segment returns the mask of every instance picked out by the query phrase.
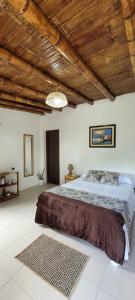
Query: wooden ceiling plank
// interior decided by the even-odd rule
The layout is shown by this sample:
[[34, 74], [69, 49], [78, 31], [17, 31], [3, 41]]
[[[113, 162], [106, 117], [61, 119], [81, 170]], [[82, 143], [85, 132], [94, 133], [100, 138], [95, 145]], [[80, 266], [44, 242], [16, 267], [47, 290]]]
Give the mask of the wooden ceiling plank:
[[[20, 94], [22, 94], [20, 93], [24, 91], [29, 95], [30, 93], [30, 95], [35, 97], [35, 99], [30, 99], [34, 101], [38, 101], [38, 100], [43, 102], [44, 103], [43, 101], [45, 101], [46, 95], [42, 93], [36, 91], [23, 85], [17, 83], [10, 80], [6, 78], [0, 77], [0, 84], [5, 87], [13, 89], [16, 89], [20, 91], [19, 95]], [[58, 108], [48, 107], [50, 106], [46, 105], [46, 109], [54, 110], [59, 111], [61, 112], [62, 110]], [[72, 108], [76, 108], [76, 105], [72, 102], [68, 102], [68, 106]], [[30, 96], [28, 96], [25, 97], [29, 99], [27, 100], [29, 100]], [[16, 95], [18, 94], [16, 91]]]
[[12, 54], [12, 53], [1, 47], [0, 48], [0, 58], [4, 60], [12, 65], [25, 72], [30, 76], [30, 75], [34, 75], [38, 78], [42, 78], [41, 79], [49, 84], [59, 90], [61, 90], [70, 95], [80, 99], [90, 104], [93, 104], [93, 101], [89, 99], [88, 99], [83, 95], [82, 95], [74, 90], [63, 84], [63, 83], [56, 80], [47, 74], [42, 72], [42, 71], [32, 65], [20, 58]]
[[9, 106], [1, 104], [0, 103], [0, 108], [3, 108], [13, 110], [22, 111], [23, 112], [27, 112], [40, 115], [45, 115], [45, 113], [42, 113], [35, 111], [25, 109], [19, 108], [16, 107], [16, 108], [9, 105]]
[[21, 97], [14, 96], [7, 93], [4, 93], [0, 92], [0, 98], [6, 100], [10, 102], [10, 101], [13, 102], [23, 104], [27, 106], [31, 106], [36, 109], [36, 108], [43, 109], [45, 112], [50, 113], [53, 111], [50, 109], [45, 105], [43, 103], [37, 102], [30, 100], [25, 99]]
[[37, 91], [31, 88], [29, 88], [23, 85], [10, 80], [6, 78], [4, 78], [0, 76], [0, 83], [5, 86], [10, 87], [14, 89], [18, 88], [17, 89], [19, 90], [23, 92], [23, 91], [32, 96], [32, 97], [36, 97], [34, 98], [38, 100], [42, 100], [42, 101], [46, 99], [46, 95], [43, 93]]
[[69, 102], [68, 107], [75, 109], [76, 109], [77, 106], [74, 104], [70, 103]]
[[114, 95], [112, 95], [108, 88], [101, 81], [94, 72], [83, 60], [80, 55], [76, 52], [72, 46], [68, 41], [56, 28], [53, 24], [51, 24], [42, 11], [33, 0], [23, 0], [19, 1], [13, 0], [8, 0], [9, 3], [23, 16], [26, 21], [37, 29], [54, 47], [72, 64], [84, 75], [86, 79], [92, 83], [105, 97], [110, 99], [112, 102], [114, 99]]
[[124, 19], [128, 19], [129, 18], [133, 15], [134, 15], [135, 11], [135, 1], [133, 0], [121, 0], [121, 1], [123, 12]]
[[51, 111], [51, 109], [43, 103], [41, 101], [41, 103], [37, 101], [36, 103], [36, 101], [27, 99], [13, 95], [12, 95], [8, 93], [6, 93], [0, 92], [0, 98], [10, 101], [15, 101], [15, 102], [24, 104], [33, 106], [34, 107], [38, 107], [42, 109], [44, 109], [48, 111]]
[[128, 45], [130, 56], [131, 63], [134, 76], [135, 79], [135, 0], [121, 0], [122, 9], [124, 18], [126, 34], [127, 38]]
[[135, 56], [135, 39], [134, 41], [128, 42], [129, 50], [130, 50], [130, 54], [131, 56]]
[[0, 97], [1, 101], [0, 99], [1, 103], [2, 103], [6, 105], [6, 104], [9, 105], [15, 106], [19, 108], [20, 107], [21, 108], [25, 108], [29, 110], [33, 109], [31, 110], [35, 111], [44, 112], [44, 110], [41, 110], [43, 109], [36, 107], [38, 108], [36, 108], [32, 106], [26, 106], [25, 104], [19, 103], [18, 103], [14, 101], [10, 102], [12, 101], [5, 99], [1, 99]]
[[0, 100], [0, 107], [14, 109], [30, 112], [40, 114], [45, 114], [45, 112], [39, 109], [35, 109], [30, 107], [26, 107], [26, 106], [20, 104], [10, 103], [8, 101], [1, 99]]

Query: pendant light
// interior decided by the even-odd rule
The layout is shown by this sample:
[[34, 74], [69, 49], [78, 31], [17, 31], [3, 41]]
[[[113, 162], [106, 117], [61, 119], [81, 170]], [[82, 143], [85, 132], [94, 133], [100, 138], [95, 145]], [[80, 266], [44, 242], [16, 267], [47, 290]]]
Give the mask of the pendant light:
[[58, 87], [59, 89], [61, 84], [59, 84], [59, 85], [55, 92], [53, 92], [49, 93], [49, 94], [46, 99], [46, 104], [52, 107], [57, 108], [61, 108], [65, 107], [68, 103], [67, 98], [63, 93], [57, 91]]
[[65, 107], [68, 103], [67, 98], [63, 93], [59, 92], [53, 92], [49, 94], [46, 99], [46, 104], [52, 107], [56, 108], [60, 108]]

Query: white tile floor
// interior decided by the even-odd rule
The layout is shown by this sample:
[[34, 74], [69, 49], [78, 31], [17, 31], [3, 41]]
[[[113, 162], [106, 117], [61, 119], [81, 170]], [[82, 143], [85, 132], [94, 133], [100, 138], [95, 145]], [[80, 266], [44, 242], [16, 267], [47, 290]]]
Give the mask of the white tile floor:
[[[11, 201], [0, 204], [0, 300], [52, 300], [64, 300], [68, 299], [58, 292], [46, 282], [24, 266], [18, 261], [14, 257], [24, 249], [42, 233], [44, 233], [51, 237], [55, 237], [56, 240], [60, 241], [85, 253], [91, 257], [86, 268], [83, 273], [81, 278], [70, 299], [73, 300], [135, 300], [135, 238], [132, 238], [132, 246], [130, 260], [122, 267], [114, 267], [103, 251], [100, 250], [94, 247], [87, 242], [76, 238], [67, 236], [63, 234], [48, 228], [40, 226], [34, 223], [34, 219], [37, 197], [47, 186], [42, 187], [35, 187], [22, 192], [19, 198]], [[132, 234], [134, 236], [135, 229]]]

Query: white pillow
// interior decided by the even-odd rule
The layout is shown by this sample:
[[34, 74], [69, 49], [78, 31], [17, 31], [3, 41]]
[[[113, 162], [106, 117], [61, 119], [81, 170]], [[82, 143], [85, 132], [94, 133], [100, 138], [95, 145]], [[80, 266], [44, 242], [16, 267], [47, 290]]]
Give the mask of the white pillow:
[[118, 181], [119, 184], [123, 184], [124, 183], [133, 185], [135, 188], [135, 175], [127, 174], [119, 174]]
[[[123, 184], [124, 183], [129, 184], [134, 186], [135, 189], [135, 175], [133, 174], [120, 173], [118, 177], [118, 184]], [[80, 178], [85, 178], [87, 176], [88, 172], [88, 171], [80, 176], [82, 177]]]

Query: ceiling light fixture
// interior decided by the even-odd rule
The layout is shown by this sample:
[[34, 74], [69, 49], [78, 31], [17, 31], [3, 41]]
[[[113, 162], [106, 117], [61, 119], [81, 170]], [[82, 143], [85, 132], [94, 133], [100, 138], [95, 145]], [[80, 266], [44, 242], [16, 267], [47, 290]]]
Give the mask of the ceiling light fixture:
[[63, 93], [59, 92], [55, 91], [57, 92], [52, 92], [47, 96], [46, 100], [46, 104], [52, 107], [56, 108], [60, 108], [65, 107], [68, 103], [67, 98]]
[[61, 83], [59, 83], [59, 85], [57, 87], [55, 92], [53, 92], [49, 93], [49, 94], [46, 99], [46, 104], [54, 108], [61, 108], [65, 107], [68, 103], [67, 96], [66, 98], [65, 94], [62, 93], [57, 90], [61, 88]]

